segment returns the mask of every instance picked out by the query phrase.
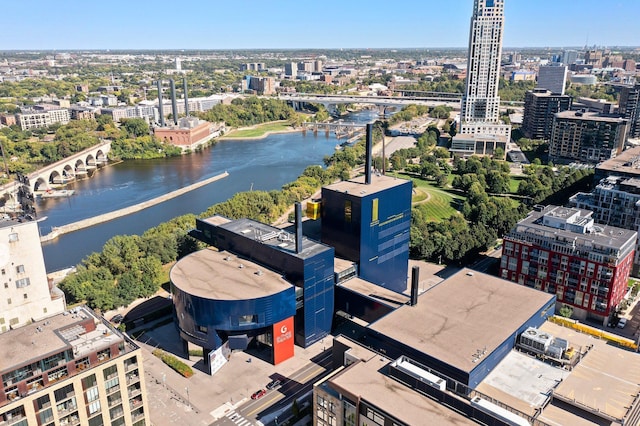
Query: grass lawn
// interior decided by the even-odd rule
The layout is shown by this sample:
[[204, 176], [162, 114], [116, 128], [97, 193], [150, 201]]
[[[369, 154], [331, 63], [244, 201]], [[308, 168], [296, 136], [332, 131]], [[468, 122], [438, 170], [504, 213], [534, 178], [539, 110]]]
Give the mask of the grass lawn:
[[227, 138], [250, 138], [263, 136], [266, 132], [281, 131], [290, 129], [289, 123], [285, 122], [278, 122], [274, 123], [268, 123], [257, 125], [252, 128], [240, 130], [235, 130], [224, 136]]
[[510, 193], [515, 194], [517, 194], [518, 188], [521, 181], [525, 179], [525, 177], [523, 176], [511, 176], [510, 179], [509, 185], [510, 189]]
[[[448, 218], [458, 212], [456, 207], [460, 204], [464, 202], [465, 197], [452, 193], [440, 188], [436, 187], [434, 183], [414, 178], [416, 185], [414, 192], [414, 200], [415, 206], [426, 212], [427, 215], [431, 220], [438, 221]], [[428, 194], [428, 201], [422, 194]]]

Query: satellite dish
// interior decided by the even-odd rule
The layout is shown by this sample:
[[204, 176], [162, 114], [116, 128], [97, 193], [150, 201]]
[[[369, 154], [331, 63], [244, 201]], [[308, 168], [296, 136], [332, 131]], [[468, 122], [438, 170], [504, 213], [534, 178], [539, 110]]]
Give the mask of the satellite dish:
[[5, 243], [0, 243], [0, 266], [4, 266], [5, 265], [9, 262], [10, 258], [10, 251], [8, 245], [4, 244]]

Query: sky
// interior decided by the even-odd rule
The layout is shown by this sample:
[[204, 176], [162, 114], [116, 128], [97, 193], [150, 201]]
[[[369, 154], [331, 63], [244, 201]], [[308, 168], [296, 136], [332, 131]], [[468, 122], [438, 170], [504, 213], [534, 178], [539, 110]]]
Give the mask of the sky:
[[[335, 1], [303, 0], [195, 0], [170, 1], [160, 0], [119, 0], [99, 1], [57, 0], [5, 1], [0, 10], [0, 50], [143, 49], [265, 49], [288, 48], [394, 48], [467, 47], [473, 0], [339, 0]], [[640, 46], [640, 34], [637, 30], [637, 23], [640, 18], [640, 0], [506, 0], [504, 47], [560, 47], [593, 45], [602, 46]]]

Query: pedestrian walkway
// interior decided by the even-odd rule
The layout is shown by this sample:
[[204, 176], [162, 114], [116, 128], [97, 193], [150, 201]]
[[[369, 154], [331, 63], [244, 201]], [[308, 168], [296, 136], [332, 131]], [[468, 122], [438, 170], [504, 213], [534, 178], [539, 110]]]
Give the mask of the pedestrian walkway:
[[256, 424], [249, 420], [244, 418], [243, 416], [233, 410], [231, 410], [225, 415], [229, 420], [233, 421], [236, 425], [241, 426], [255, 426]]

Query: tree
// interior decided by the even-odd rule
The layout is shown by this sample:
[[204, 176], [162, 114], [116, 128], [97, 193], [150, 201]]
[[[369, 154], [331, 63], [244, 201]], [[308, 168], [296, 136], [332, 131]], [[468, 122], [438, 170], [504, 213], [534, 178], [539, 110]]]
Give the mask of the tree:
[[559, 310], [559, 315], [566, 318], [570, 318], [573, 313], [573, 309], [571, 306], [564, 304], [563, 305]]
[[122, 127], [130, 137], [139, 137], [149, 135], [150, 131], [149, 126], [145, 120], [141, 118], [133, 118], [129, 119], [122, 119]]

